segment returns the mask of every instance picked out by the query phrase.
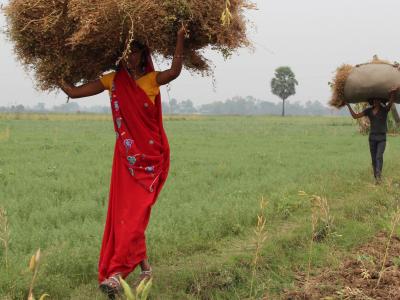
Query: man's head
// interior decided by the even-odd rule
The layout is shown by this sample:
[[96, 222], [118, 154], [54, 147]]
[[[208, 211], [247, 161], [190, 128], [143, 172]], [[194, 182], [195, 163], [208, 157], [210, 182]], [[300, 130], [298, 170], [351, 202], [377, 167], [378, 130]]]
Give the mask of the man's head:
[[388, 101], [387, 99], [375, 98], [370, 98], [368, 101], [368, 102], [371, 106], [376, 107], [380, 106], [381, 104], [386, 102]]

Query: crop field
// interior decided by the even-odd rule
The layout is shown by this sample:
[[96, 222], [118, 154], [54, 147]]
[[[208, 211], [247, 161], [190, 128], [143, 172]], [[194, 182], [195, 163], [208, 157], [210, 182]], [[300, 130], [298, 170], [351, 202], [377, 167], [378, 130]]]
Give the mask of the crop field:
[[[165, 126], [171, 145], [171, 167], [168, 180], [153, 210], [147, 233], [148, 255], [155, 273], [150, 299], [282, 299], [288, 291], [298, 288], [299, 277], [306, 280], [321, 268], [335, 267], [356, 248], [372, 239], [379, 232], [389, 232], [393, 215], [400, 204], [400, 137], [389, 136], [385, 155], [383, 184], [376, 186], [373, 180], [367, 136], [361, 136], [351, 118], [327, 117], [238, 117], [166, 116]], [[38, 276], [34, 288], [35, 295], [49, 293], [51, 299], [105, 299], [97, 288], [97, 264], [107, 207], [111, 167], [115, 136], [110, 116], [77, 114], [71, 115], [5, 115], [0, 115], [0, 208], [4, 213], [0, 225], [0, 299], [26, 299], [31, 277], [28, 267], [31, 256], [40, 248], [42, 255]], [[138, 275], [133, 273], [128, 282], [134, 281]]]

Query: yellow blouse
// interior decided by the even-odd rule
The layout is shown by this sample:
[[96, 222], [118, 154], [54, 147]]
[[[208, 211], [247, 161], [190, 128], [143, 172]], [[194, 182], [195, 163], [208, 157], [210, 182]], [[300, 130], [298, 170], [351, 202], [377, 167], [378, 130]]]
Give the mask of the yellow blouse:
[[[160, 92], [160, 87], [157, 82], [156, 79], [158, 72], [150, 72], [136, 80], [136, 84], [146, 93], [150, 100], [154, 103], [156, 97]], [[100, 80], [106, 90], [107, 89], [111, 94], [112, 85], [116, 72], [112, 72], [107, 74], [106, 74], [101, 77]]]

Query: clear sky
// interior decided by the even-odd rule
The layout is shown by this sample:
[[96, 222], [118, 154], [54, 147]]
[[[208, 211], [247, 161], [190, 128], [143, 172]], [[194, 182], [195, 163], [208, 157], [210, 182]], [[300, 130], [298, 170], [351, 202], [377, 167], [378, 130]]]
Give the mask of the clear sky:
[[[250, 95], [263, 100], [278, 102], [278, 98], [270, 93], [269, 83], [277, 67], [284, 65], [290, 66], [296, 75], [299, 83], [296, 95], [288, 100], [303, 102], [316, 100], [327, 103], [330, 93], [328, 84], [336, 67], [343, 63], [357, 64], [370, 59], [375, 54], [390, 60], [400, 60], [400, 40], [397, 32], [399, 23], [400, 2], [395, 0], [256, 0], [259, 10], [252, 12], [247, 15], [256, 28], [250, 28], [249, 33], [256, 49], [252, 52], [246, 49], [240, 51], [226, 62], [216, 52], [208, 52], [207, 57], [214, 61], [216, 85], [214, 90], [211, 78], [203, 78], [198, 75], [192, 75], [185, 71], [170, 87], [168, 96], [166, 89], [162, 90], [163, 99], [175, 98], [179, 101], [190, 99], [197, 105], [222, 100], [235, 96], [246, 96]], [[65, 103], [65, 97], [61, 94], [49, 94], [35, 91], [32, 76], [27, 75], [20, 64], [16, 62], [12, 50], [12, 45], [1, 35], [0, 40], [0, 106], [14, 104], [33, 105], [38, 102], [45, 102], [50, 106]], [[87, 106], [94, 105], [107, 105], [108, 99], [105, 93], [97, 96], [78, 101]], [[0, 15], [0, 27], [5, 25], [4, 17]], [[7, 0], [0, 0], [0, 4], [7, 4]]]

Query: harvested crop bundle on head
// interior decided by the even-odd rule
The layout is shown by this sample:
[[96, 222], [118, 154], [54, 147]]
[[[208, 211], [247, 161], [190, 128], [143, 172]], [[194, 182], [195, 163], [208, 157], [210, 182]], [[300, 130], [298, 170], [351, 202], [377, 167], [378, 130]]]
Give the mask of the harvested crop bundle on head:
[[105, 0], [101, 1], [73, 0], [11, 0], [5, 10], [8, 26], [8, 36], [13, 43], [16, 54], [24, 66], [35, 72], [38, 87], [43, 90], [51, 90], [57, 88], [61, 79], [74, 83], [83, 82], [95, 79], [104, 72], [114, 68], [132, 40], [136, 40], [147, 45], [155, 53], [167, 58], [173, 55], [176, 42], [176, 33], [182, 23], [185, 24], [190, 34], [186, 44], [184, 65], [189, 69], [207, 74], [210, 69], [210, 63], [200, 52], [207, 47], [220, 51], [225, 57], [238, 48], [250, 45], [246, 33], [247, 21], [244, 16], [245, 10], [254, 8], [253, 4], [247, 0], [224, 0], [220, 1], [206, 0]]
[[[375, 56], [371, 62], [354, 66], [348, 65], [344, 65], [337, 69], [336, 74], [331, 85], [332, 89], [332, 97], [329, 103], [332, 106], [339, 108], [344, 106], [346, 102], [349, 103], [353, 103], [366, 102], [371, 99], [382, 99], [382, 101], [386, 101], [389, 96], [389, 91], [394, 87], [400, 86], [400, 72], [398, 63], [393, 64], [379, 59]], [[396, 102], [400, 103], [400, 98], [398, 95]]]

